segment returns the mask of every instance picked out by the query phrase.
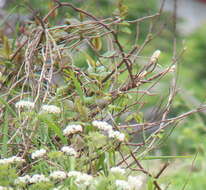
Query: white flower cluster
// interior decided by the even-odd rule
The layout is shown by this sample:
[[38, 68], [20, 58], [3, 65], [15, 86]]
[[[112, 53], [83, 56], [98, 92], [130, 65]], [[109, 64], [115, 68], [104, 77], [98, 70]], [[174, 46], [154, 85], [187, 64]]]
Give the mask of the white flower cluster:
[[90, 185], [92, 181], [93, 177], [92, 176], [85, 173], [84, 173], [77, 171], [71, 171], [67, 173], [67, 172], [57, 170], [50, 173], [49, 177], [44, 176], [46, 175], [40, 174], [36, 174], [32, 176], [27, 175], [19, 177], [15, 180], [15, 184], [19, 185], [20, 184], [28, 184], [32, 183], [47, 182], [53, 179], [54, 180], [63, 180], [69, 177], [69, 178], [73, 177], [75, 178], [74, 180], [76, 184], [76, 185], [81, 186], [81, 185], [86, 186]]
[[77, 153], [74, 148], [67, 146], [63, 146], [61, 149], [61, 151], [70, 156], [75, 156], [76, 158], [77, 154]]
[[87, 174], [82, 173], [82, 174], [77, 177], [75, 181], [76, 184], [80, 186], [82, 185], [87, 186], [89, 186], [90, 185], [93, 178], [93, 177]]
[[[64, 180], [64, 179], [73, 177], [74, 179], [75, 184], [78, 186], [88, 186], [92, 183], [94, 182], [93, 177], [93, 176], [77, 171], [72, 171], [68, 172], [62, 171], [57, 170], [50, 173], [49, 177], [44, 176], [46, 175], [40, 174], [36, 174], [32, 176], [27, 175], [20, 177], [19, 177], [15, 180], [15, 184], [32, 184], [42, 182], [48, 182], [51, 180]], [[123, 190], [139, 190], [143, 183], [143, 177], [141, 176], [129, 176], [127, 181], [125, 180], [116, 180], [115, 183], [117, 187], [122, 189]], [[119, 167], [113, 167], [112, 169], [111, 167], [111, 172], [125, 174], [125, 170]], [[1, 190], [1, 186], [0, 185], [0, 190]], [[6, 190], [8, 189], [4, 189], [2, 190]]]
[[125, 138], [125, 135], [122, 133], [118, 131], [114, 131], [112, 130], [108, 132], [109, 139], [110, 138], [116, 138], [118, 141], [123, 142]]
[[61, 112], [61, 109], [58, 107], [54, 105], [43, 105], [41, 108], [42, 111], [44, 112], [58, 114]]
[[120, 167], [113, 167], [109, 170], [113, 173], [118, 173], [123, 175], [124, 173], [125, 175], [125, 169], [124, 169]]
[[116, 180], [115, 182], [116, 186], [122, 189], [123, 190], [130, 190], [130, 187], [128, 182], [124, 180]]
[[6, 187], [0, 186], [0, 190], [12, 190], [14, 189], [10, 187]]
[[20, 157], [14, 156], [12, 156], [12, 157], [0, 159], [0, 164], [6, 164], [21, 163], [26, 161]]
[[15, 107], [18, 108], [24, 108], [22, 107], [29, 108], [34, 108], [35, 105], [34, 102], [22, 100], [21, 100], [15, 104]]
[[134, 190], [139, 190], [139, 189], [143, 184], [143, 176], [129, 176], [128, 178], [128, 182], [130, 186], [131, 189]]
[[49, 178], [46, 177], [42, 174], [36, 174], [32, 176], [31, 177], [29, 181], [31, 183], [47, 182], [49, 181]]
[[92, 122], [92, 125], [96, 127], [101, 130], [105, 131], [109, 131], [112, 130], [112, 126], [106, 122], [104, 121], [98, 121], [96, 120]]
[[68, 173], [68, 177], [77, 177], [81, 175], [82, 173], [78, 171], [71, 171]]
[[30, 178], [32, 178], [28, 175], [26, 175], [24, 176], [19, 177], [15, 180], [15, 184], [28, 184], [30, 182]]
[[67, 178], [67, 173], [63, 171], [52, 171], [54, 172], [50, 173], [49, 177], [53, 179], [63, 180], [63, 179]]
[[125, 135], [122, 133], [118, 131], [115, 131], [113, 130], [111, 125], [104, 121], [98, 121], [96, 120], [92, 122], [92, 125], [103, 131], [107, 132], [109, 137], [110, 138], [114, 138], [121, 142], [123, 142], [125, 139]]
[[81, 125], [77, 125], [73, 124], [74, 125], [69, 125], [63, 130], [63, 134], [66, 136], [68, 136], [72, 134], [74, 134], [78, 132], [82, 132], [83, 130]]
[[68, 173], [68, 177], [75, 177], [75, 181], [76, 185], [81, 186], [81, 185], [86, 186], [90, 185], [93, 179], [93, 178], [92, 176], [81, 172], [75, 171], [71, 171]]
[[46, 175], [40, 174], [36, 174], [32, 176], [27, 175], [19, 177], [15, 180], [15, 184], [28, 184], [32, 183], [47, 182], [53, 179], [54, 180], [63, 180], [69, 177], [69, 178], [73, 177], [75, 178], [74, 180], [76, 184], [76, 185], [81, 186], [81, 185], [86, 186], [90, 185], [92, 181], [93, 177], [92, 176], [85, 173], [84, 173], [77, 171], [71, 171], [67, 173], [67, 172], [57, 170], [50, 173], [49, 177], [44, 176]]
[[39, 149], [41, 150], [37, 150], [31, 154], [31, 158], [34, 159], [43, 157], [46, 153], [46, 150], [44, 149]]
[[36, 174], [32, 176], [26, 175], [22, 177], [18, 177], [15, 181], [15, 184], [24, 184], [33, 183], [48, 182], [49, 180], [50, 179], [44, 176], [46, 175], [40, 174]]
[[115, 182], [116, 186], [122, 189], [123, 190], [139, 190], [141, 187], [143, 183], [143, 179], [142, 176], [129, 176], [127, 181], [123, 180], [116, 180]]

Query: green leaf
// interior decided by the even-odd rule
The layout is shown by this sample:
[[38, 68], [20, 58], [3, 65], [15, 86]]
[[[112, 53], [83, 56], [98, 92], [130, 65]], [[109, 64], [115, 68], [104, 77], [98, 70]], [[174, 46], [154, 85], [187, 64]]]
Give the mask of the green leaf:
[[1, 150], [1, 155], [6, 155], [7, 153], [7, 149], [8, 145], [7, 147], [8, 137], [9, 137], [8, 134], [9, 129], [8, 118], [8, 110], [6, 110], [4, 114], [4, 120], [2, 132], [3, 136], [2, 141], [2, 145], [3, 143]]
[[133, 119], [138, 123], [142, 123], [143, 121], [143, 115], [140, 111], [140, 114], [139, 112], [137, 113], [133, 113], [127, 116], [126, 120], [124, 121], [128, 122], [132, 120]]
[[71, 158], [70, 156], [69, 162], [70, 160], [70, 165], [69, 170], [71, 171], [75, 170], [76, 166], [76, 159], [72, 156]]
[[90, 65], [95, 68], [97, 66], [96, 62], [90, 55], [85, 52], [82, 53], [84, 54], [86, 58], [86, 63], [87, 61], [88, 65]]
[[5, 35], [3, 38], [3, 46], [5, 58], [9, 59], [9, 57], [11, 53], [11, 48], [10, 47], [9, 40]]
[[121, 26], [130, 26], [130, 24], [128, 22], [124, 21], [123, 21], [118, 24]]
[[95, 189], [100, 190], [108, 190], [112, 189], [113, 190], [113, 188], [111, 188], [111, 182], [109, 181], [110, 180], [104, 177], [102, 175], [101, 178], [98, 179], [100, 179], [98, 183], [97, 184]]
[[179, 158], [177, 159], [182, 158], [192, 158], [192, 156], [145, 156], [147, 157], [143, 157], [142, 160], [149, 160], [164, 159], [174, 159]]
[[123, 32], [127, 34], [131, 34], [133, 32], [129, 29], [131, 28], [126, 27], [122, 27], [121, 30]]
[[67, 140], [65, 136], [64, 136], [61, 128], [55, 124], [55, 123], [52, 118], [48, 116], [45, 114], [39, 116], [40, 120], [41, 120], [46, 124], [47, 124], [48, 127], [60, 138], [63, 144], [67, 144]]
[[72, 71], [70, 71], [71, 77], [73, 81], [75, 88], [76, 89], [78, 94], [80, 97], [82, 101], [83, 103], [84, 101], [84, 94], [81, 88], [81, 85], [75, 76], [74, 72]]
[[75, 97], [74, 107], [75, 109], [79, 114], [82, 119], [88, 119], [88, 111], [87, 107], [84, 106], [83, 102], [80, 97]]
[[147, 190], [154, 190], [154, 188], [153, 179], [150, 177], [147, 182]]
[[116, 159], [115, 152], [116, 151], [113, 150], [109, 151], [109, 161], [110, 165], [115, 165]]
[[6, 101], [1, 97], [0, 98], [0, 103], [3, 104], [14, 117], [18, 117], [18, 115], [16, 113]]
[[111, 57], [115, 55], [116, 51], [108, 51], [106, 52], [101, 56], [106, 57]]
[[105, 166], [105, 161], [104, 163], [105, 157], [105, 153], [104, 153], [100, 155], [98, 161], [98, 162], [95, 169], [97, 170], [102, 169], [103, 169], [104, 173], [105, 172], [107, 168]]

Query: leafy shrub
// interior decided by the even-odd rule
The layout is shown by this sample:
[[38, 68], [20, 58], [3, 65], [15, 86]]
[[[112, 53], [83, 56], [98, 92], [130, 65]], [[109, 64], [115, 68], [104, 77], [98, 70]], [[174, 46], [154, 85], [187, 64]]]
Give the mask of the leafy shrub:
[[[161, 189], [159, 179], [167, 164], [154, 174], [145, 168], [145, 161], [151, 159], [172, 158], [165, 156], [148, 156], [167, 136], [166, 129], [191, 114], [201, 111], [204, 107], [176, 117], [168, 117], [176, 91], [176, 65], [178, 60], [175, 54], [171, 65], [162, 65], [158, 62], [161, 52], [154, 49], [152, 54], [145, 57], [145, 48], [155, 37], [160, 31], [155, 27], [161, 15], [162, 10], [153, 15], [128, 21], [126, 17], [127, 8], [121, 0], [114, 17], [101, 19], [86, 11], [77, 7], [70, 3], [55, 0], [47, 14], [42, 18], [34, 13], [34, 21], [22, 27], [20, 36], [16, 40], [9, 39], [2, 34], [1, 59], [2, 65], [1, 76], [2, 96], [0, 97], [1, 107], [2, 144], [1, 153], [3, 157], [0, 161], [0, 167], [6, 167], [9, 179], [5, 180], [5, 172], [0, 172], [0, 183], [7, 189], [11, 188], [38, 189], [106, 189], [110, 190], [121, 189], [128, 189], [133, 190], [143, 188], [151, 189], [155, 188]], [[142, 43], [138, 42], [138, 37], [129, 43], [123, 38], [119, 38], [122, 33], [130, 39], [132, 30], [142, 22], [150, 22], [149, 31]], [[170, 89], [170, 93], [166, 95], [165, 100], [161, 100], [162, 108], [156, 112], [154, 119], [147, 115], [146, 109], [150, 109], [151, 105], [158, 107], [158, 102], [165, 93], [161, 88]], [[61, 8], [74, 11], [76, 17], [59, 21], [54, 20]], [[170, 85], [161, 82], [165, 76], [172, 81]], [[138, 36], [138, 28], [134, 35]]]

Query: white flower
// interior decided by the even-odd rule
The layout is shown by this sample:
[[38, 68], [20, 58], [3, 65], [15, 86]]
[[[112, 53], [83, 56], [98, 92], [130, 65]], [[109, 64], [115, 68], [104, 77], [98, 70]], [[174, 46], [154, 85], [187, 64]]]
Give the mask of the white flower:
[[25, 184], [29, 183], [31, 177], [28, 175], [24, 175], [26, 176], [19, 177], [15, 180], [15, 184]]
[[73, 156], [77, 156], [77, 152], [75, 151], [76, 150], [71, 147], [67, 146], [63, 146], [61, 149], [61, 151], [67, 154], [68, 155]]
[[4, 158], [2, 159], [0, 159], [0, 164], [8, 164], [8, 160]]
[[116, 135], [117, 140], [120, 140], [118, 141], [123, 142], [125, 138], [125, 134], [121, 133], [117, 134], [119, 135]]
[[43, 112], [53, 113], [58, 114], [61, 112], [60, 108], [54, 105], [43, 105], [41, 108]]
[[119, 141], [121, 142], [124, 141], [125, 137], [125, 135], [124, 134], [119, 132], [120, 131], [115, 131], [112, 130], [108, 131], [108, 134], [109, 138], [115, 138]]
[[143, 177], [141, 176], [129, 176], [128, 178], [128, 182], [130, 186], [131, 189], [134, 190], [139, 190], [140, 186], [141, 187], [143, 183]]
[[9, 159], [7, 158], [2, 158], [4, 159], [0, 159], [0, 164], [10, 164], [11, 163]]
[[125, 175], [125, 169], [124, 169], [120, 167], [113, 167], [109, 170], [113, 173], [119, 173], [123, 175], [124, 173]]
[[21, 100], [15, 104], [15, 107], [18, 108], [26, 107], [27, 108], [34, 108], [34, 104], [35, 106], [34, 102], [22, 100]]
[[80, 174], [82, 175], [78, 175], [75, 181], [76, 184], [81, 186], [82, 185], [86, 186], [90, 185], [93, 178], [92, 176], [84, 173]]
[[156, 50], [151, 57], [150, 61], [156, 63], [161, 53], [161, 51], [160, 50]]
[[78, 171], [71, 171], [68, 173], [68, 177], [77, 177], [81, 175], [82, 175], [82, 173]]
[[21, 163], [26, 161], [20, 157], [14, 156], [12, 156], [12, 157], [0, 159], [0, 164], [6, 164]]
[[42, 174], [36, 174], [32, 176], [31, 177], [29, 181], [31, 183], [47, 182], [49, 181], [49, 178], [46, 177]]
[[73, 124], [74, 125], [69, 125], [63, 130], [63, 134], [67, 136], [71, 134], [77, 133], [78, 132], [82, 132], [82, 130], [83, 130], [81, 125], [77, 125]]
[[122, 189], [123, 190], [130, 190], [130, 186], [128, 182], [124, 180], [116, 180], [115, 182], [116, 186]]
[[118, 136], [119, 132], [117, 131], [110, 130], [108, 133], [109, 138], [115, 138], [117, 134]]
[[54, 179], [61, 179], [59, 180], [64, 179], [67, 177], [67, 173], [66, 173], [63, 171], [54, 171], [50, 174], [49, 178], [50, 177]]
[[112, 130], [112, 126], [106, 122], [104, 121], [98, 121], [96, 120], [92, 122], [92, 125], [96, 127], [101, 130], [106, 131]]
[[11, 159], [13, 163], [20, 163], [25, 162], [25, 159], [24, 159], [20, 157], [14, 156], [9, 159]]
[[41, 150], [37, 150], [31, 154], [31, 157], [32, 159], [39, 158], [43, 157], [46, 153], [46, 150], [44, 149], [39, 149]]
[[75, 178], [75, 183], [80, 186], [81, 185], [87, 186], [90, 185], [93, 178], [92, 176], [78, 171], [71, 171], [68, 173], [68, 177], [75, 177], [76, 179]]

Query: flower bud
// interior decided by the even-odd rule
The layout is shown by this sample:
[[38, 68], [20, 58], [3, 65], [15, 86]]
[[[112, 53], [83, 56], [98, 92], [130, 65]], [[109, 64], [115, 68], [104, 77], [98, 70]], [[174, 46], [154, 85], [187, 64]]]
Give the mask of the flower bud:
[[150, 61], [156, 63], [160, 55], [161, 51], [160, 50], [156, 50], [151, 57]]

